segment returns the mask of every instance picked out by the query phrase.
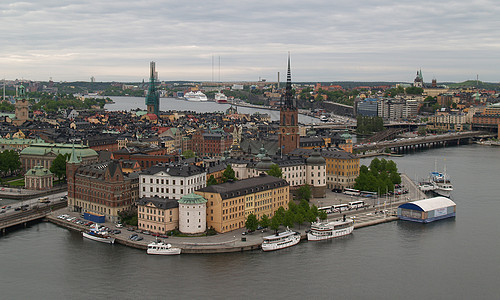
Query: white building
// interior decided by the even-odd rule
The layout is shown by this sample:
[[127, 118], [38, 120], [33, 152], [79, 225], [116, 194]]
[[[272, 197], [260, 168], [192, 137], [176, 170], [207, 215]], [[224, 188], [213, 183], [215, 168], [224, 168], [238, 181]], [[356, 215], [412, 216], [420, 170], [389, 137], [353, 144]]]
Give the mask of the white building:
[[178, 201], [179, 205], [179, 231], [183, 233], [192, 234], [202, 233], [206, 231], [206, 214], [207, 216], [206, 206], [207, 200], [202, 196], [192, 193], [191, 194], [184, 196]]
[[192, 165], [182, 165], [160, 164], [147, 169], [139, 174], [139, 197], [156, 197], [180, 200], [183, 196], [191, 193], [206, 186], [206, 173], [203, 168]]

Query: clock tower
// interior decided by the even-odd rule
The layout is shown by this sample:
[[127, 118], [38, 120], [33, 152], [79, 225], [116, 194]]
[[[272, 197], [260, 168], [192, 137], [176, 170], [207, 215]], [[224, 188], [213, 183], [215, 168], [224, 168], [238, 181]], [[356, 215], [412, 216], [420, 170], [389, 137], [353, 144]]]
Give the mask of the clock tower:
[[286, 154], [290, 152], [299, 147], [299, 140], [298, 115], [298, 111], [293, 98], [292, 91], [291, 77], [290, 64], [290, 56], [288, 56], [288, 64], [287, 79], [286, 88], [284, 94], [282, 94], [280, 104], [280, 116], [279, 135], [278, 133], [280, 150], [282, 154]]

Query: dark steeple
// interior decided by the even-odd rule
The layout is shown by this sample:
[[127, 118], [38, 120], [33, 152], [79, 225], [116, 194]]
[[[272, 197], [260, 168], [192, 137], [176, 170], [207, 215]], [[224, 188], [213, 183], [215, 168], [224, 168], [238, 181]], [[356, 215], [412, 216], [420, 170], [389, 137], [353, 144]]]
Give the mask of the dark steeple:
[[159, 94], [156, 87], [156, 78], [157, 76], [155, 70], [155, 62], [151, 62], [150, 65], [150, 79], [148, 91], [146, 98], [146, 102], [147, 108], [148, 113], [156, 114], [159, 118]]
[[285, 92], [282, 96], [281, 101], [281, 105], [283, 108], [283, 106], [287, 108], [295, 108], [292, 92], [291, 74], [290, 63], [290, 53], [288, 56], [288, 64], [287, 77], [287, 81], [286, 85]]

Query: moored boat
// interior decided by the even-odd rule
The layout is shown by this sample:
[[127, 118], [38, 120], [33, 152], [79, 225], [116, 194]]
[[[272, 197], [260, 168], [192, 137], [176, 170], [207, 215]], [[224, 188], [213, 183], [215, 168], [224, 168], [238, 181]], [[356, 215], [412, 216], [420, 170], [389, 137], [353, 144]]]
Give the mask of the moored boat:
[[219, 92], [215, 94], [215, 100], [216, 102], [221, 104], [226, 103], [228, 103], [228, 99], [226, 95], [220, 92]]
[[189, 101], [197, 102], [206, 101], [208, 100], [206, 95], [200, 91], [196, 91], [198, 92], [189, 92], [185, 94], [184, 93], [184, 98]]
[[299, 243], [301, 238], [299, 233], [288, 229], [287, 230], [278, 234], [267, 236], [263, 238], [264, 240], [261, 246], [263, 251], [270, 251], [277, 250], [293, 246]]
[[354, 221], [351, 219], [347, 219], [344, 221], [320, 222], [315, 222], [311, 224], [311, 228], [307, 235], [308, 241], [313, 241], [324, 240], [343, 236], [351, 234], [354, 228]]
[[155, 241], [149, 244], [148, 243], [147, 254], [164, 255], [176, 255], [181, 254], [181, 248], [176, 248], [171, 246], [171, 244], [166, 244], [161, 241]]
[[85, 232], [82, 233], [83, 237], [92, 240], [104, 243], [112, 244], [115, 242], [115, 238], [110, 235], [109, 234], [104, 228], [99, 226], [98, 224], [94, 224], [90, 229], [89, 231]]
[[430, 181], [434, 184], [435, 188], [434, 188], [433, 192], [441, 196], [447, 197], [449, 198], [453, 190], [453, 186], [450, 181], [451, 180], [447, 177], [446, 173], [435, 172], [431, 172]]

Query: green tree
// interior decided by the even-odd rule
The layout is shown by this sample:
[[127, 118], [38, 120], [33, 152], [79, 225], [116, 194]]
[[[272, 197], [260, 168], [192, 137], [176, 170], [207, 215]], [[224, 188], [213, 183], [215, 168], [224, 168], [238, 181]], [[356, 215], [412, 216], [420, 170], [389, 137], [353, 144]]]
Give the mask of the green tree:
[[245, 221], [245, 226], [251, 233], [251, 231], [255, 231], [257, 228], [259, 223], [256, 216], [253, 213], [248, 216], [246, 222]]
[[282, 178], [282, 171], [277, 164], [272, 164], [270, 168], [267, 172], [268, 175], [280, 178]]
[[295, 213], [295, 221], [299, 226], [299, 230], [300, 228], [300, 227], [304, 222], [306, 219], [307, 212], [302, 209], [302, 207], [300, 207], [299, 211], [296, 215]]
[[307, 201], [308, 203], [311, 198], [312, 193], [311, 188], [308, 184], [298, 187], [297, 194], [298, 199], [302, 200], [303, 199]]
[[270, 228], [275, 231], [276, 234], [281, 224], [281, 222], [279, 216], [275, 215], [271, 218], [271, 221]]
[[50, 171], [60, 180], [61, 178], [65, 177], [66, 173], [66, 166], [67, 156], [66, 156], [62, 154], [57, 154], [59, 155], [55, 158], [50, 167]]
[[235, 176], [235, 172], [232, 168], [231, 165], [227, 165], [226, 169], [225, 170], [222, 175], [222, 180], [223, 182], [227, 182], [229, 180], [237, 180], [237, 178]]
[[182, 152], [182, 156], [186, 159], [193, 158], [195, 157], [195, 153], [191, 150], [186, 150]]
[[318, 216], [320, 219], [321, 220], [326, 220], [327, 218], [327, 214], [325, 210], [321, 210], [318, 215]]
[[21, 164], [18, 153], [16, 151], [12, 150], [6, 150], [0, 153], [0, 170], [4, 175], [12, 173], [18, 171], [21, 165]]
[[309, 223], [315, 222], [319, 212], [318, 213], [318, 208], [314, 205], [312, 205], [308, 213], [307, 214], [306, 218], [307, 222], [311, 222]]
[[295, 222], [295, 215], [292, 211], [288, 210], [287, 210], [284, 215], [283, 224], [284, 226], [289, 227], [293, 227], [293, 226]]
[[215, 175], [211, 175], [209, 179], [207, 181], [207, 186], [213, 185], [217, 185], [218, 183], [214, 176]]
[[271, 224], [271, 220], [269, 218], [266, 214], [263, 214], [260, 221], [259, 222], [260, 226], [264, 228], [268, 228]]

